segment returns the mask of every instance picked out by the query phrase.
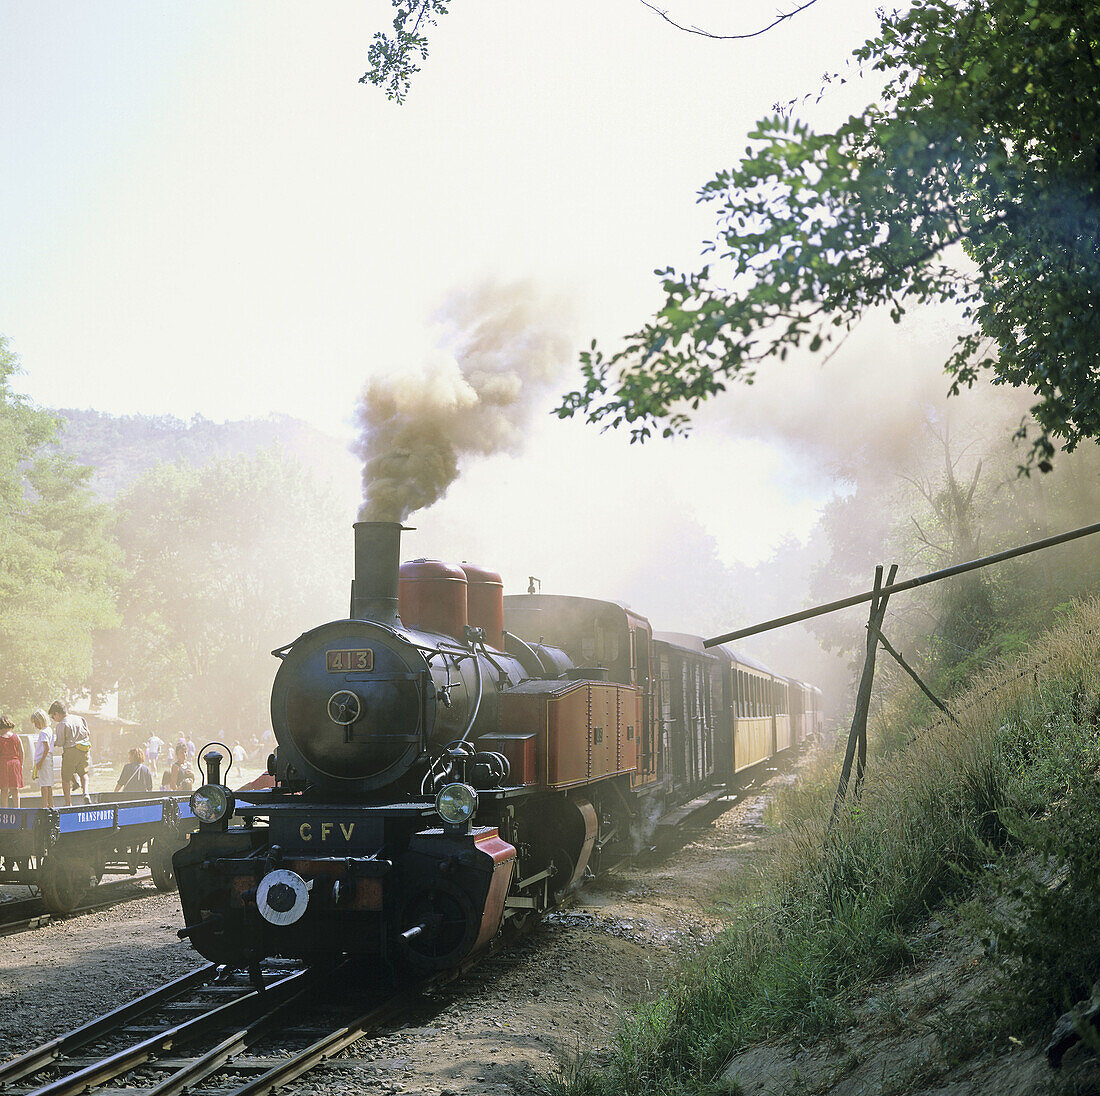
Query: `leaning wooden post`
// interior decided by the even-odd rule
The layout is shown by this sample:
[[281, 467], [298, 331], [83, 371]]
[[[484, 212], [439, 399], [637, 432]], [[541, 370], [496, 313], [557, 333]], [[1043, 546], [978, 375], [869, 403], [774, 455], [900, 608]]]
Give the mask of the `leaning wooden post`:
[[[872, 605], [868, 626], [868, 637], [869, 667], [867, 673], [867, 686], [864, 694], [859, 729], [859, 742], [854, 796], [858, 799], [865, 774], [867, 745], [867, 723], [872, 690], [878, 640], [890, 595], [882, 592]], [[893, 583], [898, 569], [898, 564], [893, 564], [886, 580], [887, 588]]]
[[[829, 826], [834, 825], [850, 779], [853, 760], [857, 760], [855, 794], [859, 793], [866, 767], [866, 728], [873, 680], [878, 639], [878, 630], [882, 624], [889, 595], [881, 595], [883, 569], [881, 565], [876, 568], [874, 588], [875, 594], [870, 610], [865, 660], [857, 695], [855, 709], [844, 761]], [[898, 568], [895, 563], [891, 568], [886, 585], [892, 584]]]
[[[859, 699], [863, 693], [864, 681], [867, 675], [865, 658], [864, 671], [857, 694], [857, 700], [852, 724], [847, 742], [845, 755], [829, 826], [833, 825], [837, 816], [840, 804], [845, 796], [858, 741], [858, 727]], [[881, 589], [883, 569], [880, 564], [876, 569], [874, 584], [875, 597], [872, 601], [871, 613], [874, 614], [874, 607], [877, 602], [877, 592]]]
[[895, 650], [879, 629], [874, 629], [878, 641], [920, 688], [933, 704], [957, 725], [961, 725], [958, 719], [953, 713], [928, 687], [897, 650]]

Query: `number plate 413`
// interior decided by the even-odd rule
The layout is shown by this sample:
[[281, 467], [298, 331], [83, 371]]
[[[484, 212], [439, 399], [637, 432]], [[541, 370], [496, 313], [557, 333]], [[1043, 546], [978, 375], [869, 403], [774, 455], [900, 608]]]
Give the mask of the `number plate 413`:
[[351, 649], [349, 650], [330, 650], [326, 652], [326, 670], [330, 673], [340, 673], [369, 671], [373, 670], [373, 649]]

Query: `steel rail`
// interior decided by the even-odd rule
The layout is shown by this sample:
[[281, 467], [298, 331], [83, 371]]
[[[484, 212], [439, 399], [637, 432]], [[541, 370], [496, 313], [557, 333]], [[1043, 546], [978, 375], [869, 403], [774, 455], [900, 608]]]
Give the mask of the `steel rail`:
[[52, 922], [52, 914], [42, 913], [24, 919], [12, 921], [0, 921], [0, 938], [44, 927]]
[[444, 973], [410, 987], [376, 1005], [354, 1021], [321, 1038], [299, 1053], [283, 1061], [258, 1077], [231, 1091], [227, 1096], [264, 1096], [295, 1080], [326, 1059], [331, 1057], [364, 1036], [371, 1029], [392, 1018], [417, 1000], [425, 990], [443, 985], [468, 968], [468, 964], [459, 971]]
[[703, 648], [710, 648], [859, 604], [913, 589], [925, 584], [951, 577], [1013, 558], [1100, 532], [1100, 522], [963, 563], [905, 581], [841, 599], [708, 639], [703, 640]]
[[35, 1089], [30, 1096], [72, 1096], [113, 1079], [153, 1059], [158, 1051], [170, 1049], [200, 1035], [239, 1013], [248, 1014], [251, 1010], [281, 1007], [289, 995], [302, 992], [316, 972], [308, 968], [280, 979], [261, 992], [252, 990], [235, 999], [179, 1024], [175, 1025], [74, 1072]]
[[175, 998], [195, 985], [210, 981], [218, 970], [213, 963], [179, 977], [148, 993], [63, 1035], [59, 1036], [16, 1058], [0, 1064], [0, 1085], [17, 1081], [46, 1067], [62, 1055], [66, 1056]]
[[[233, 1056], [250, 1047], [265, 1033], [267, 1029], [281, 1018], [281, 1014], [298, 1003], [301, 997], [312, 991], [322, 971], [313, 968], [309, 984], [305, 985], [248, 1025], [229, 1035], [206, 1053], [180, 1067], [169, 1077], [145, 1090], [145, 1096], [179, 1096], [220, 1070]], [[325, 973], [334, 974], [337, 969], [326, 969]]]

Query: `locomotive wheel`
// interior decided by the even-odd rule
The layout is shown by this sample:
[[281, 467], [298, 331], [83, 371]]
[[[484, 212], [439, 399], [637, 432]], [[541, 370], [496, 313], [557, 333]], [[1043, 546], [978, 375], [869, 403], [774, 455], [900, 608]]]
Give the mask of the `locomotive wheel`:
[[38, 884], [45, 906], [50, 913], [62, 914], [72, 912], [90, 889], [96, 885], [95, 871], [88, 862], [54, 854], [46, 858], [39, 873]]
[[[439, 970], [455, 965], [467, 954], [475, 942], [480, 925], [480, 919], [469, 896], [460, 888], [446, 881], [440, 881], [410, 895], [402, 906], [395, 939], [400, 953], [404, 959], [417, 968]], [[407, 937], [402, 934], [412, 929], [420, 929], [414, 935]]]
[[559, 903], [565, 895], [574, 872], [576, 865], [575, 859], [564, 846], [558, 846], [553, 849], [551, 857], [555, 870], [550, 882], [550, 887], [553, 900], [555, 904]]
[[173, 854], [180, 846], [179, 841], [174, 841], [163, 835], [153, 837], [150, 847], [149, 856], [149, 864], [152, 880], [158, 891], [167, 892], [175, 890], [177, 886], [172, 859]]

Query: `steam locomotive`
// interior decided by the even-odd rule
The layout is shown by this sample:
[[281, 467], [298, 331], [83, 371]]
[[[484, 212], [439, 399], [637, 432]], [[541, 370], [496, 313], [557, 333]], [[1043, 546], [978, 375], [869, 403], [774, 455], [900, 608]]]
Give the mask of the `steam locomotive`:
[[537, 594], [504, 597], [499, 574], [422, 559], [399, 566], [401, 525], [360, 521], [356, 526], [350, 619], [327, 622], [272, 653], [281, 660], [271, 692], [271, 719], [278, 746], [268, 762], [272, 788], [232, 791], [222, 780], [219, 753], [206, 753], [206, 781], [190, 799], [199, 828], [172, 858], [186, 922], [179, 934], [211, 961], [242, 967], [274, 955], [315, 960], [341, 953], [370, 957], [395, 968], [434, 971], [461, 966], [508, 924], [516, 926], [552, 907], [588, 873], [639, 850], [648, 820], [701, 796], [722, 794], [746, 770], [799, 743], [821, 723], [820, 690], [722, 648], [708, 654], [696, 636], [654, 634], [645, 618], [611, 601]]

